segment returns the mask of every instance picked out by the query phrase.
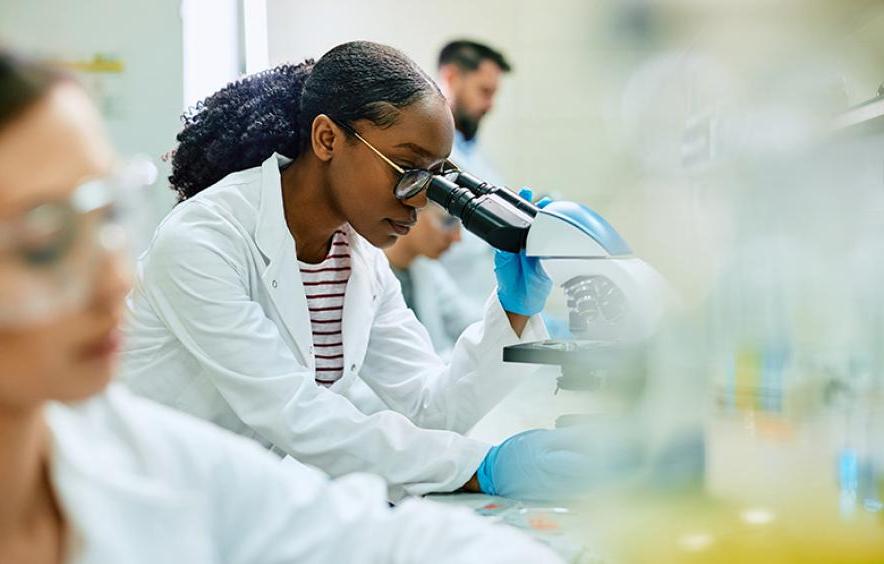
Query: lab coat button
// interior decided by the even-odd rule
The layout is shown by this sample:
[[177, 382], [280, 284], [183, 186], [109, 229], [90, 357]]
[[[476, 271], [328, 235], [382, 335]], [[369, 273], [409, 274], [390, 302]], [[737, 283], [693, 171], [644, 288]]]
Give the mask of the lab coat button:
[[355, 372], [357, 368], [357, 366], [356, 364], [352, 364], [350, 368], [351, 373], [352, 372]]
[[278, 286], [277, 280], [272, 280], [272, 286], [273, 288], [277, 288]]
[[372, 298], [373, 303], [375, 300], [376, 302], [377, 296], [377, 295], [373, 295]]

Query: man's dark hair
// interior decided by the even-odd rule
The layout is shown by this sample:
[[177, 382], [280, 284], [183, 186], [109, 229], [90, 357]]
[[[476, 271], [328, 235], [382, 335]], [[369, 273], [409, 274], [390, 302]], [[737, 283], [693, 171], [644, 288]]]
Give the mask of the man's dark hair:
[[183, 116], [184, 127], [177, 137], [178, 144], [172, 160], [171, 186], [178, 192], [179, 200], [187, 199], [233, 172], [257, 166], [275, 152], [295, 159], [309, 143], [312, 122], [321, 113], [351, 127], [357, 120], [368, 120], [379, 127], [388, 127], [397, 122], [400, 110], [427, 97], [442, 95], [433, 80], [402, 52], [387, 46], [361, 40], [336, 46], [317, 61], [309, 60], [298, 65], [285, 64], [234, 82], [200, 102]]
[[438, 67], [451, 63], [463, 71], [475, 71], [483, 61], [489, 60], [496, 64], [504, 73], [509, 72], [513, 69], [502, 53], [484, 44], [468, 40], [456, 40], [445, 45], [439, 54]]

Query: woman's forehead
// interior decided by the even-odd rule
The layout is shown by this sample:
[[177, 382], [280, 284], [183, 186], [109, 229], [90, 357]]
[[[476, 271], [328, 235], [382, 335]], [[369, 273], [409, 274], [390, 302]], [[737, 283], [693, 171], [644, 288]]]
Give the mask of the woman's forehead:
[[85, 94], [75, 85], [60, 85], [0, 131], [0, 170], [5, 171], [0, 178], [0, 211], [3, 215], [21, 208], [25, 209], [41, 202], [65, 198], [81, 181], [108, 173], [113, 161], [113, 153], [102, 128], [99, 116]]
[[435, 162], [447, 158], [451, 151], [454, 135], [454, 126], [450, 111], [444, 100], [433, 97], [401, 109], [395, 124], [387, 128], [377, 128], [377, 138], [390, 150], [411, 153], [416, 157], [428, 162]]

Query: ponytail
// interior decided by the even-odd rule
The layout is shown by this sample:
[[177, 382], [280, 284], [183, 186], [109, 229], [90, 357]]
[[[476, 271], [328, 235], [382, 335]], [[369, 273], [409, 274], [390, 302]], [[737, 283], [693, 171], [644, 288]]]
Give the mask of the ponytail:
[[217, 182], [230, 173], [258, 166], [275, 152], [295, 159], [308, 143], [314, 119], [322, 113], [350, 126], [355, 120], [366, 119], [384, 128], [395, 123], [399, 110], [428, 95], [442, 96], [436, 84], [412, 61], [397, 49], [374, 43], [360, 41], [343, 44], [329, 51], [317, 63], [310, 60], [298, 65], [282, 65], [232, 83], [201, 102], [183, 116], [184, 127], [177, 137], [178, 145], [172, 158], [172, 173], [169, 179], [180, 200], [186, 199]]
[[298, 117], [303, 86], [313, 67], [313, 60], [297, 65], [284, 65], [242, 79], [227, 86], [199, 103], [183, 117], [184, 127], [177, 137], [178, 145], [172, 160], [172, 174], [168, 179], [182, 201], [234, 172], [257, 166], [275, 152], [293, 157], [297, 156], [300, 148]]

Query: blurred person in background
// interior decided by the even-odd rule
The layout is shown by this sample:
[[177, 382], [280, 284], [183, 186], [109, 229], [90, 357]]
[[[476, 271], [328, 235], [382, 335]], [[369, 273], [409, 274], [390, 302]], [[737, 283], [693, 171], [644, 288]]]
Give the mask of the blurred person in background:
[[131, 284], [120, 230], [126, 219], [115, 202], [132, 182], [114, 172], [116, 160], [96, 111], [83, 90], [66, 75], [0, 50], [0, 266], [0, 563], [155, 563], [440, 562], [559, 562], [549, 550], [508, 528], [494, 526], [463, 508], [454, 510], [411, 499], [393, 510], [386, 505], [384, 482], [374, 476], [351, 476], [334, 482], [294, 461], [286, 464], [248, 440], [191, 417], [134, 396], [109, 383], [117, 363], [124, 298]]
[[[504, 75], [512, 71], [512, 66], [502, 53], [484, 44], [468, 40], [456, 40], [445, 45], [440, 52], [438, 60], [438, 81], [454, 116], [455, 134], [451, 160], [464, 170], [494, 185], [504, 185], [503, 179], [481, 150], [478, 137], [481, 122], [492, 109]], [[481, 239], [465, 230], [461, 241], [453, 245], [449, 251], [440, 258], [440, 263], [459, 287], [464, 298], [473, 302], [483, 303], [496, 287], [493, 271], [493, 250]]]
[[469, 325], [481, 318], [481, 302], [474, 302], [460, 292], [456, 283], [437, 259], [445, 254], [451, 246], [461, 240], [461, 227], [458, 219], [450, 215], [438, 205], [432, 203], [418, 213], [417, 222], [409, 234], [399, 238], [394, 244], [384, 250], [393, 271], [400, 283], [405, 302], [426, 329], [437, 352], [444, 358], [448, 358], [458, 338]]
[[[482, 151], [478, 141], [478, 133], [482, 120], [492, 109], [504, 75], [512, 71], [512, 67], [504, 55], [493, 48], [481, 43], [467, 40], [457, 40], [449, 43], [440, 51], [438, 63], [439, 84], [452, 110], [455, 124], [455, 139], [450, 159], [464, 170], [485, 181], [495, 185], [504, 185], [504, 180]], [[493, 271], [493, 249], [478, 237], [468, 231], [464, 231], [461, 240], [453, 244], [449, 250], [439, 258], [439, 262], [460, 290], [460, 301], [466, 309], [482, 303], [495, 288], [495, 277]], [[571, 338], [567, 320], [545, 312], [542, 316], [548, 332], [553, 338]]]

